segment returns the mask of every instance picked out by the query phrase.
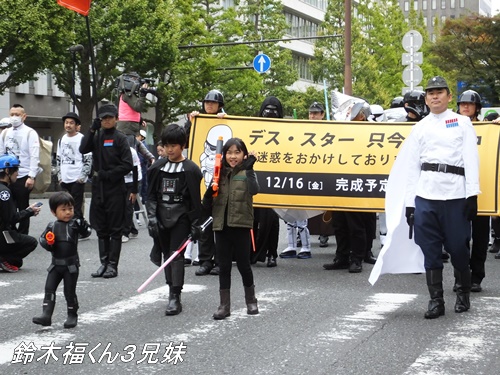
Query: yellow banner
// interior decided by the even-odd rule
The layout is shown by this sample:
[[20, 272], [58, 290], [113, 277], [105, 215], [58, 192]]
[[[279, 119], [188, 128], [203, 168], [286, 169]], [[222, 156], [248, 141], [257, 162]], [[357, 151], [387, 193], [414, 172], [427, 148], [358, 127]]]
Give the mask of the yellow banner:
[[[266, 207], [325, 210], [383, 211], [386, 183], [392, 165], [403, 142], [410, 132], [413, 123], [344, 122], [330, 121], [318, 121], [227, 116], [222, 119], [208, 115], [199, 115], [195, 119], [192, 127], [188, 157], [199, 165], [204, 175], [203, 183], [206, 188], [212, 179], [216, 140], [220, 135], [226, 140], [232, 137], [242, 138], [249, 151], [256, 151], [258, 161], [255, 165], [261, 192], [253, 198], [256, 207]], [[478, 199], [480, 214], [500, 215], [499, 200], [499, 157], [500, 125], [488, 123], [474, 123], [477, 135], [480, 160], [480, 180], [482, 193]]]

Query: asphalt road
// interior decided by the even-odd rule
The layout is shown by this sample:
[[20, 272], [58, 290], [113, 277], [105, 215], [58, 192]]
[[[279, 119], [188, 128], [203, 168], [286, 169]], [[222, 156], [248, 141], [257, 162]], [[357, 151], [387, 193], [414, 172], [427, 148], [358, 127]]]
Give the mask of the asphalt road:
[[[25, 261], [24, 267], [16, 274], [0, 273], [0, 374], [107, 374], [111, 373], [168, 374], [399, 374], [498, 374], [500, 366], [499, 352], [500, 262], [488, 254], [487, 276], [483, 283], [484, 291], [471, 296], [472, 309], [465, 314], [453, 313], [452, 270], [448, 263], [445, 270], [446, 316], [430, 321], [423, 318], [428, 299], [424, 275], [383, 275], [373, 288], [367, 281], [372, 266], [365, 264], [361, 274], [349, 274], [347, 270], [323, 271], [322, 264], [332, 260], [335, 249], [333, 237], [329, 248], [320, 248], [317, 236], [313, 237], [313, 258], [279, 260], [277, 268], [267, 268], [264, 263], [253, 266], [260, 315], [247, 316], [240, 275], [234, 266], [231, 317], [223, 321], [216, 321], [211, 318], [218, 305], [218, 278], [214, 276], [195, 276], [196, 267], [186, 267], [185, 287], [182, 294], [183, 312], [177, 316], [164, 316], [168, 291], [161, 274], [140, 294], [136, 290], [157, 268], [148, 260], [152, 242], [143, 225], [137, 238], [123, 245], [118, 279], [92, 279], [90, 275], [98, 266], [97, 239], [94, 232], [90, 239], [79, 243], [81, 266], [77, 291], [80, 303], [79, 324], [75, 329], [64, 329], [65, 303], [60, 285], [52, 327], [43, 328], [30, 322], [33, 316], [40, 314], [47, 269], [51, 255], [39, 246]], [[31, 233], [38, 236], [51, 218], [46, 199], [41, 214], [31, 220]], [[280, 250], [285, 248], [285, 226], [281, 225]], [[373, 250], [378, 254], [378, 241]]]

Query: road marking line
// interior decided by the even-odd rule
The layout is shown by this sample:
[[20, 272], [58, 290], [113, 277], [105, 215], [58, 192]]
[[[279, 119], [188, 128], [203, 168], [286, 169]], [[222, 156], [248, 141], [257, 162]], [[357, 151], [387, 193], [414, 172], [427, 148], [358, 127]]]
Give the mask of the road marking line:
[[332, 329], [319, 335], [320, 339], [326, 341], [337, 341], [342, 342], [354, 339], [360, 334], [373, 329], [378, 321], [386, 319], [388, 314], [397, 310], [404, 304], [408, 303], [415, 299], [418, 295], [412, 294], [377, 293], [367, 299], [367, 303], [360, 306], [360, 310], [352, 314], [336, 318], [332, 323]]
[[433, 374], [448, 375], [454, 375], [460, 373], [463, 368], [471, 368], [471, 362], [481, 364], [485, 359], [486, 354], [493, 355], [492, 349], [498, 340], [498, 333], [500, 329], [500, 322], [498, 318], [498, 312], [500, 308], [500, 297], [482, 297], [471, 300], [471, 310], [457, 315], [452, 309], [448, 308], [447, 314], [452, 314], [456, 322], [456, 329], [436, 338], [432, 343], [432, 347], [422, 353], [404, 374], [409, 375], [429, 375]]

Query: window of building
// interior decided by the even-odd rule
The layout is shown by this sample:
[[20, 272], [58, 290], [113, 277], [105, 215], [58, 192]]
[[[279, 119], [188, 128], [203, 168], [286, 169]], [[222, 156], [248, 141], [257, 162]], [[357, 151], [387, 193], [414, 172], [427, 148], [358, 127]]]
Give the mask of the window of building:
[[450, 0], [450, 7], [451, 9], [455, 9], [456, 5], [456, 4], [455, 0]]
[[441, 16], [441, 23], [444, 24], [446, 20], [446, 16]]
[[427, 27], [428, 25], [428, 21], [427, 17], [423, 17], [424, 26]]
[[[320, 26], [312, 21], [305, 19], [293, 14], [285, 13], [286, 20], [289, 27], [287, 34], [294, 37], [304, 37], [317, 36]], [[304, 40], [304, 42], [313, 44], [315, 40], [311, 39], [309, 40]]]
[[461, 7], [459, 8], [464, 8], [465, 6], [465, 0], [460, 0], [459, 6]]
[[303, 2], [319, 9], [325, 11], [327, 10], [328, 1], [326, 0], [300, 0]]
[[441, 9], [446, 9], [446, 0], [441, 0]]
[[409, 11], [409, 1], [405, 1], [404, 4], [404, 11], [407, 12]]
[[422, 3], [422, 10], [427, 10], [427, 0], [423, 0]]
[[233, 8], [235, 7], [234, 0], [223, 0], [223, 5], [224, 9]]
[[419, 4], [418, 0], [415, 0], [413, 3], [414, 10], [418, 10], [418, 6]]
[[311, 58], [299, 55], [294, 54], [293, 57], [293, 64], [294, 68], [298, 71], [299, 75], [299, 79], [311, 81], [313, 81], [313, 77], [310, 68], [310, 64]]
[[437, 0], [431, 0], [431, 9], [435, 10], [437, 7]]

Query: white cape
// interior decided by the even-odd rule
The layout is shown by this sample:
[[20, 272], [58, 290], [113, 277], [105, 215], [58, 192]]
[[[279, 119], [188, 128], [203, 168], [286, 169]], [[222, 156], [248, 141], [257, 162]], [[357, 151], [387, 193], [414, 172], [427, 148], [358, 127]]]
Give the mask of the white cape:
[[387, 234], [385, 243], [372, 270], [368, 280], [373, 286], [382, 274], [421, 273], [425, 272], [424, 265], [424, 257], [420, 248], [414, 241], [414, 239], [409, 239], [409, 227], [406, 221], [405, 210], [406, 180], [407, 182], [409, 152], [403, 143], [391, 170], [386, 189], [385, 208], [386, 214]]

